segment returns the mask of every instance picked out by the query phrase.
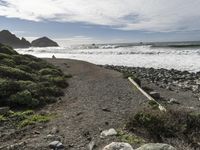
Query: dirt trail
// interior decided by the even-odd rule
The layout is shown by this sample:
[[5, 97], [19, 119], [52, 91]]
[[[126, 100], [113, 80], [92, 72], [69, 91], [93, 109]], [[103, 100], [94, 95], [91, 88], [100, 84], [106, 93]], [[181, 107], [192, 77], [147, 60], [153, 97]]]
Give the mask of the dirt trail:
[[[88, 143], [92, 140], [96, 141], [97, 149], [101, 149], [102, 146], [108, 144], [109, 140], [101, 140], [99, 137], [101, 131], [106, 129], [113, 128], [117, 129], [123, 127], [127, 118], [132, 114], [138, 111], [140, 107], [145, 100], [145, 98], [139, 91], [135, 90], [131, 84], [127, 79], [123, 79], [122, 74], [116, 71], [108, 70], [86, 62], [80, 61], [61, 59], [48, 59], [49, 62], [59, 67], [66, 73], [70, 73], [73, 77], [69, 81], [69, 86], [66, 90], [65, 95], [60, 102], [59, 102], [47, 107], [48, 111], [57, 113], [58, 117], [49, 123], [45, 129], [41, 129], [41, 134], [36, 138], [31, 140], [30, 146], [29, 148], [37, 146], [39, 148], [44, 149], [49, 143], [44, 139], [49, 133], [53, 127], [57, 127], [59, 131], [58, 135], [62, 137], [62, 141], [65, 146], [72, 150], [81, 150], [88, 149], [87, 147]], [[34, 145], [33, 143], [38, 143]]]

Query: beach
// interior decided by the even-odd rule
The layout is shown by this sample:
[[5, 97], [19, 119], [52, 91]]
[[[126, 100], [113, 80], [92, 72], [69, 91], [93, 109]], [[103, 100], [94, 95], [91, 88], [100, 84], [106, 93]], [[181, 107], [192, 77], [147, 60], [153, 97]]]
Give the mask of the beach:
[[0, 126], [0, 150], [200, 150], [200, 24], [200, 0], [174, 0], [168, 1], [160, 0], [83, 0], [31, 0], [27, 1], [19, 0], [0, 0]]
[[[72, 77], [69, 81], [69, 87], [64, 91], [65, 95], [59, 98], [57, 102], [46, 106], [37, 112], [56, 114], [56, 117], [48, 123], [28, 127], [24, 129], [15, 131], [9, 130], [2, 132], [0, 142], [2, 146], [9, 145], [16, 143], [23, 142], [24, 149], [48, 149], [47, 143], [53, 140], [59, 139], [66, 148], [73, 150], [86, 150], [91, 142], [95, 142], [95, 149], [101, 149], [106, 145], [113, 141], [121, 141], [121, 136], [109, 136], [104, 139], [100, 138], [100, 133], [104, 130], [112, 128], [125, 132], [124, 126], [129, 119], [143, 109], [148, 103], [148, 99], [142, 94], [129, 82], [127, 78], [124, 78], [124, 70], [132, 70], [125, 67], [105, 66], [97, 66], [88, 62], [68, 59], [44, 59], [58, 67], [66, 74], [70, 73]], [[168, 109], [192, 112], [195, 112], [199, 110], [199, 101], [190, 90], [184, 90], [162, 88], [155, 82], [151, 82], [150, 78], [141, 78], [140, 76], [141, 84], [140, 86], [147, 90], [159, 92], [160, 98], [154, 98], [161, 104]], [[170, 139], [165, 141], [166, 142], [181, 149], [182, 148], [186, 147], [191, 150], [186, 143], [179, 145], [181, 141]], [[135, 148], [139, 147], [143, 142], [140, 143], [141, 139], [137, 137], [139, 141], [131, 144]], [[148, 137], [143, 137], [145, 143], [152, 142], [157, 142]], [[176, 100], [169, 102], [171, 98]], [[141, 136], [140, 134], [136, 136]]]

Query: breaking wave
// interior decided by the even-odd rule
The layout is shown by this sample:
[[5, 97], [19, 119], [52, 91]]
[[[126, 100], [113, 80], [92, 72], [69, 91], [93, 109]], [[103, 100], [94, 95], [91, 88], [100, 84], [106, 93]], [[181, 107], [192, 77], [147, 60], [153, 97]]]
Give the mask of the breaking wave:
[[180, 70], [186, 70], [191, 72], [195, 72], [200, 71], [200, 47], [193, 46], [189, 47], [189, 46], [182, 47], [160, 46], [155, 47], [151, 45], [134, 45], [128, 44], [124, 45], [122, 44], [98, 45], [92, 44], [94, 45], [83, 45], [64, 47], [58, 47], [36, 48], [31, 47], [27, 49], [16, 49], [19, 53], [26, 54], [31, 54], [43, 58], [51, 58], [53, 54], [58, 58], [66, 58], [82, 60], [91, 62], [97, 64], [106, 65], [104, 64], [114, 65], [118, 65], [138, 67], [148, 67], [161, 68], [172, 69], [172, 68]]

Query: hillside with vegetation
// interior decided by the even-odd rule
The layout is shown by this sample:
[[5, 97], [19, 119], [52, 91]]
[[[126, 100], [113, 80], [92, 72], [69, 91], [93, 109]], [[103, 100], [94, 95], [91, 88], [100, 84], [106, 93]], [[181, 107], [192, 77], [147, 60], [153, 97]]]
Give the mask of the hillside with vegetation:
[[9, 106], [13, 108], [32, 108], [40, 106], [43, 106], [48, 103], [54, 102], [57, 99], [55, 98], [63, 95], [62, 88], [67, 88], [68, 84], [64, 75], [61, 70], [43, 60], [30, 55], [23, 55], [19, 54], [10, 47], [1, 44], [0, 47], [0, 102], [0, 106]]

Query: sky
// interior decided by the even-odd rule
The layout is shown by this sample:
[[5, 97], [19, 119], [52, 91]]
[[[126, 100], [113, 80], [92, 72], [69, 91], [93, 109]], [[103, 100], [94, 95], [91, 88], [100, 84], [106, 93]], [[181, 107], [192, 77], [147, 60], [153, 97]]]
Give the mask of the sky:
[[30, 41], [39, 37], [47, 36], [57, 41], [62, 46], [70, 44], [110, 43], [143, 42], [166, 41], [196, 41], [200, 40], [200, 0], [0, 0], [0, 30], [7, 29], [14, 33], [18, 36], [27, 38]]

